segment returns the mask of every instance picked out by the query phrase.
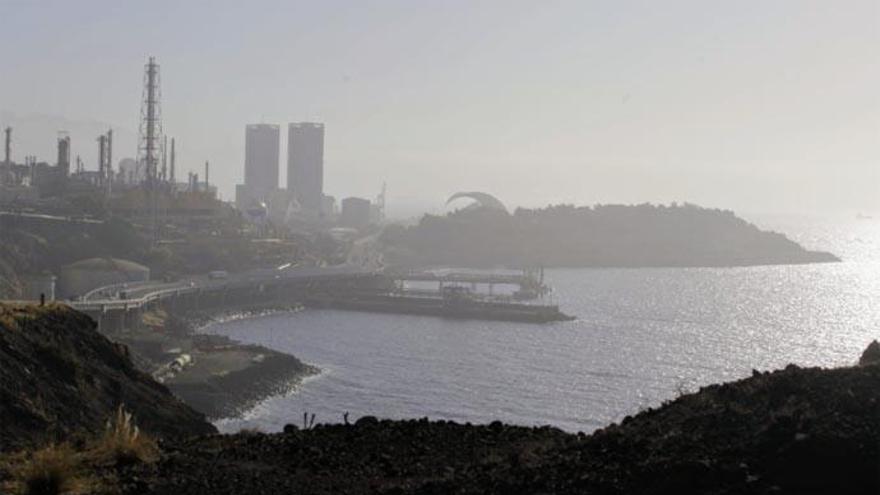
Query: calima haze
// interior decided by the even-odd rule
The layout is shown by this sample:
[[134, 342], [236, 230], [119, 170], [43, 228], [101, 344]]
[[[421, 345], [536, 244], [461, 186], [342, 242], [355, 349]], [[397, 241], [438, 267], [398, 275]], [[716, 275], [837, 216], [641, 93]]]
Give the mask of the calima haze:
[[0, 401], [0, 494], [482, 493], [660, 494], [671, 493], [880, 493], [880, 5], [876, 0], [700, 2], [594, 1], [229, 1], [145, 2], [0, 0]]
[[[181, 156], [193, 162], [211, 159], [221, 195], [230, 200], [242, 178], [243, 124], [318, 121], [326, 125], [327, 192], [372, 197], [387, 180], [394, 216], [412, 216], [427, 208], [440, 208], [447, 192], [463, 188], [490, 189], [513, 204], [538, 207], [551, 203], [683, 201], [754, 212], [811, 212], [876, 210], [878, 104], [877, 3], [871, 0], [836, 3], [806, 0], [712, 4], [697, 1], [649, 2], [418, 2], [157, 2], [122, 7], [111, 2], [6, 1], [2, 37], [8, 74], [0, 82], [3, 98], [3, 122], [40, 130], [18, 138], [17, 156], [52, 154], [55, 127], [67, 127], [83, 145], [95, 134], [93, 122], [119, 129], [121, 157], [135, 153], [141, 65], [146, 55], [158, 56], [170, 82], [162, 89], [166, 130], [181, 139]], [[76, 150], [90, 164], [97, 158], [92, 145]]]

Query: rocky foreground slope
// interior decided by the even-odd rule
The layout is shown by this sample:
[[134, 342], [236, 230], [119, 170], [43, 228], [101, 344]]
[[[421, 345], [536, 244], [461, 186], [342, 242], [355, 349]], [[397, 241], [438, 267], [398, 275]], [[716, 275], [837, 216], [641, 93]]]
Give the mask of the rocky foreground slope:
[[364, 417], [352, 425], [330, 425], [301, 430], [292, 425], [279, 434], [244, 433], [227, 436], [211, 436], [164, 444], [161, 462], [137, 466], [120, 473], [118, 489], [126, 493], [299, 493], [303, 494], [356, 493], [596, 493], [600, 494], [693, 493], [733, 494], [758, 493], [880, 493], [880, 364], [840, 369], [804, 369], [793, 366], [770, 373], [759, 373], [738, 382], [710, 386], [586, 436], [569, 434], [553, 428], [522, 428], [495, 423], [477, 427], [440, 421], [380, 421]]
[[[96, 333], [89, 319], [64, 307], [28, 308], [0, 305], [0, 444], [4, 449], [34, 446], [48, 440], [98, 432], [119, 403], [125, 403], [145, 429], [161, 436], [161, 453], [138, 462], [106, 463], [88, 455], [77, 455], [74, 475], [88, 481], [89, 493], [162, 494], [237, 494], [248, 493], [349, 494], [544, 493], [646, 494], [657, 493], [758, 494], [880, 493], [880, 345], [873, 344], [856, 367], [829, 369], [789, 367], [726, 384], [709, 386], [590, 434], [570, 434], [554, 428], [525, 428], [496, 423], [476, 426], [429, 420], [381, 421], [368, 417], [349, 425], [319, 425], [304, 430], [290, 424], [279, 434], [244, 433], [217, 436], [202, 417], [169, 395], [165, 388], [133, 369], [123, 350]], [[13, 486], [18, 474], [0, 462], [0, 486]]]
[[203, 416], [178, 400], [163, 386], [133, 367], [124, 346], [114, 344], [96, 331], [94, 322], [86, 316], [62, 305], [51, 305], [43, 307], [0, 304], [0, 451], [8, 451], [40, 445], [52, 441], [102, 432], [106, 422], [120, 405], [133, 412], [143, 430], [162, 437], [179, 437], [216, 432]]

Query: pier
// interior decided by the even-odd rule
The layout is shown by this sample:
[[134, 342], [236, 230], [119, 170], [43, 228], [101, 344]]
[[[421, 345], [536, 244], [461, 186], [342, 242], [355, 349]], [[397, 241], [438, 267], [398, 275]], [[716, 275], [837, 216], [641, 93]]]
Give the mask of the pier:
[[519, 273], [502, 273], [471, 271], [440, 271], [416, 270], [401, 272], [389, 272], [385, 274], [402, 289], [406, 282], [424, 282], [437, 283], [437, 292], [442, 293], [445, 288], [451, 286], [468, 286], [475, 292], [478, 285], [486, 285], [490, 295], [494, 294], [496, 286], [501, 285], [515, 286], [518, 288], [513, 294], [515, 298], [524, 300], [537, 298], [549, 293], [550, 289], [543, 281], [543, 268], [536, 269], [526, 269]]
[[[254, 305], [276, 302], [292, 303], [299, 302], [315, 307], [460, 318], [536, 322], [556, 321], [570, 319], [554, 305], [524, 304], [471, 292], [466, 285], [485, 284], [491, 286], [505, 284], [519, 286], [518, 294], [527, 294], [519, 299], [532, 298], [549, 290], [540, 280], [525, 274], [489, 274], [458, 272], [439, 274], [424, 272], [410, 272], [403, 274], [390, 274], [349, 265], [334, 267], [309, 267], [278, 269], [262, 269], [224, 275], [222, 279], [209, 275], [188, 278], [173, 282], [143, 282], [120, 284], [96, 288], [68, 305], [93, 317], [101, 328], [125, 327], [137, 322], [145, 311], [159, 307], [174, 311], [200, 310], [231, 306]], [[438, 291], [404, 290], [400, 285], [405, 281], [438, 282]]]
[[306, 306], [368, 312], [418, 315], [457, 319], [501, 321], [510, 321], [526, 323], [546, 323], [558, 321], [568, 321], [574, 318], [561, 312], [556, 305], [525, 304], [512, 302], [502, 302], [466, 297], [432, 297], [421, 294], [391, 293], [372, 292], [372, 293], [351, 294], [343, 297], [328, 295], [314, 295], [305, 300]]

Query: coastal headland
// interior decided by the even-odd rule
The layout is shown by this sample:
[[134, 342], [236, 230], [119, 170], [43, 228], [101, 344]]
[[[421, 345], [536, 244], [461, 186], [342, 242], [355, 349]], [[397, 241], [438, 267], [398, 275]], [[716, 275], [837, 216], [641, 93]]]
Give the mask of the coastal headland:
[[840, 259], [831, 253], [808, 250], [780, 233], [764, 231], [727, 210], [705, 208], [690, 204], [642, 205], [551, 206], [541, 209], [517, 209], [512, 214], [501, 208], [477, 207], [458, 210], [442, 216], [425, 215], [413, 226], [389, 226], [381, 237], [388, 262], [406, 266], [423, 266], [520, 267], [524, 266], [573, 267], [719, 267], [834, 262]]

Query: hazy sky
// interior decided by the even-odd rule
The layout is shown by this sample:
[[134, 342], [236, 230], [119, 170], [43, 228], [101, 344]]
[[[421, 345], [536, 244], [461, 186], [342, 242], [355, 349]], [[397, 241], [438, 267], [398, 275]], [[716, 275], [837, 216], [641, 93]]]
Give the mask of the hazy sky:
[[0, 0], [3, 22], [0, 31], [0, 125], [21, 123], [14, 158], [29, 154], [52, 158], [55, 135], [26, 135], [29, 121], [69, 119], [72, 129], [90, 129], [74, 136], [74, 150], [94, 169], [96, 132], [106, 122], [119, 130], [116, 158], [134, 154], [144, 64], [150, 54], [161, 63], [164, 123], [167, 133], [178, 138], [183, 169], [200, 170], [205, 159], [212, 161], [212, 179], [228, 199], [242, 176], [245, 123], [318, 121], [326, 123], [325, 182], [329, 194], [374, 196], [387, 180], [391, 210], [408, 213], [416, 206], [434, 207], [456, 190], [486, 190], [509, 204], [684, 201], [755, 212], [880, 209], [880, 1], [703, 1], [306, 1], [96, 1]]

